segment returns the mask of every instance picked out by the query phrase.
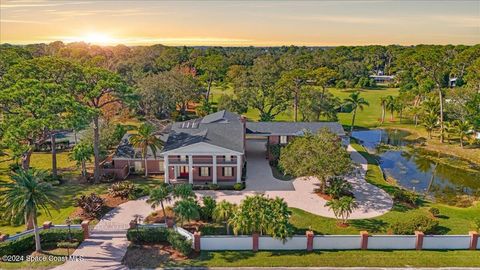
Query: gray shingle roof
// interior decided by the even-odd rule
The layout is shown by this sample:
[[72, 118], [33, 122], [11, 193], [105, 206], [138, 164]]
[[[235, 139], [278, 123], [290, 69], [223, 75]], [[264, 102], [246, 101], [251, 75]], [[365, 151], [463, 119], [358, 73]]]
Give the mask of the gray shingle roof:
[[[135, 148], [130, 144], [129, 140], [132, 134], [126, 133], [123, 137], [117, 148], [113, 157], [115, 159], [138, 159], [142, 158], [141, 150]], [[153, 152], [148, 147], [147, 152], [147, 158], [149, 159], [154, 158]], [[157, 135], [157, 136], [160, 140], [165, 141], [167, 136], [163, 135]], [[156, 158], [160, 157], [159, 152], [160, 154], [161, 150], [162, 149], [158, 150], [156, 154]]]
[[244, 152], [243, 125], [239, 115], [224, 110], [208, 115], [202, 118], [181, 122], [173, 123], [167, 140], [164, 147], [163, 152], [169, 151], [178, 148], [183, 147], [201, 142], [203, 142], [242, 153]]
[[246, 133], [256, 135], [300, 135], [307, 131], [312, 133], [316, 133], [322, 128], [326, 128], [339, 136], [345, 136], [345, 132], [342, 126], [337, 122], [246, 122]]

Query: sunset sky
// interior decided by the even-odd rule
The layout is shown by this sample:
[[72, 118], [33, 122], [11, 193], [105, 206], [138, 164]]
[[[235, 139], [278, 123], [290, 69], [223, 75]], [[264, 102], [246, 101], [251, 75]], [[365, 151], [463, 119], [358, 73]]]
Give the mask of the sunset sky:
[[0, 0], [1, 6], [0, 43], [25, 44], [61, 40], [66, 42], [83, 41], [104, 45], [123, 43], [128, 45], [151, 44], [180, 45], [265, 46], [288, 45], [312, 45], [320, 46], [382, 44], [398, 44], [407, 45], [424, 43], [433, 44], [480, 44], [480, 1], [265, 1], [114, 1], [72, 0], [68, 1], [50, 0]]

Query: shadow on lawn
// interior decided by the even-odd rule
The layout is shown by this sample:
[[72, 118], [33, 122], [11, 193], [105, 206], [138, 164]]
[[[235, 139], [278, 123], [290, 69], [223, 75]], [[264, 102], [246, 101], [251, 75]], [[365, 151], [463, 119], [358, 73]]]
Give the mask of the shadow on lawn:
[[363, 219], [361, 220], [352, 220], [351, 219], [350, 224], [359, 230], [365, 230], [372, 233], [385, 232], [387, 228], [388, 224], [387, 222], [381, 220], [371, 219]]

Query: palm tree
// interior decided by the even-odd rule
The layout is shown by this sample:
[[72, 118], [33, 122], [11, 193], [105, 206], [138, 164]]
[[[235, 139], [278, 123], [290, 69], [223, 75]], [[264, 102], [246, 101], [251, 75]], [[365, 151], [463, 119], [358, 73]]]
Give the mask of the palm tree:
[[93, 155], [93, 146], [90, 144], [83, 142], [80, 143], [75, 145], [70, 155], [70, 159], [75, 161], [77, 162], [77, 166], [81, 166], [82, 176], [85, 177], [87, 176], [86, 163], [87, 162], [91, 162], [91, 159]]
[[155, 136], [155, 130], [153, 126], [149, 124], [143, 124], [137, 129], [138, 133], [134, 134], [130, 137], [129, 142], [136, 148], [140, 148], [143, 159], [144, 157], [145, 172], [145, 176], [148, 176], [147, 159], [148, 147], [152, 152], [155, 159], [157, 151], [161, 148], [162, 144], [161, 140]]
[[390, 113], [391, 114], [390, 121], [393, 121], [394, 119], [394, 112], [396, 108], [396, 104], [395, 99], [393, 96], [390, 95], [386, 97], [386, 102], [385, 106], [386, 108]]
[[357, 111], [357, 109], [363, 110], [364, 106], [369, 106], [369, 103], [364, 98], [360, 97], [360, 92], [358, 91], [354, 91], [356, 92], [351, 93], [348, 98], [344, 99], [344, 101], [346, 106], [351, 106], [353, 113], [352, 120], [351, 129], [350, 133], [354, 132], [353, 131], [355, 119]]
[[455, 120], [453, 124], [453, 128], [455, 133], [459, 138], [460, 140], [460, 144], [463, 149], [464, 146], [464, 138], [469, 136], [473, 129], [473, 125], [468, 121]]
[[190, 220], [194, 219], [198, 219], [200, 216], [198, 203], [192, 198], [188, 198], [176, 202], [174, 207], [174, 211], [177, 217], [178, 216], [181, 220], [181, 224], [183, 225], [184, 220], [190, 221]]
[[438, 121], [438, 117], [436, 114], [430, 113], [428, 114], [426, 114], [423, 118], [423, 125], [428, 133], [429, 139], [433, 138], [432, 137], [432, 134], [433, 128], [434, 130], [437, 125]]
[[335, 199], [327, 202], [325, 206], [329, 207], [329, 209], [333, 211], [335, 216], [337, 219], [341, 219], [342, 224], [347, 224], [347, 221], [350, 215], [357, 206], [357, 205], [354, 198], [349, 196], [344, 196], [339, 199]]
[[37, 252], [41, 251], [40, 237], [37, 222], [37, 218], [38, 210], [41, 209], [51, 217], [49, 206], [57, 210], [58, 210], [58, 206], [59, 198], [50, 184], [42, 181], [47, 175], [46, 171], [41, 171], [33, 169], [21, 170], [11, 176], [12, 182], [5, 182], [0, 184], [0, 190], [2, 190], [0, 201], [6, 213], [11, 217], [23, 215], [27, 224], [29, 220], [32, 220], [35, 238], [35, 249]]
[[167, 224], [167, 216], [165, 211], [164, 204], [166, 202], [170, 202], [172, 199], [172, 190], [171, 186], [164, 183], [161, 183], [159, 186], [154, 189], [150, 191], [150, 195], [148, 201], [147, 199], [147, 203], [151, 204], [151, 206], [153, 209], [159, 206], [160, 205], [161, 206], [164, 217], [165, 224]]
[[214, 210], [213, 215], [214, 220], [218, 222], [222, 222], [225, 223], [227, 234], [230, 234], [229, 229], [230, 231], [230, 228], [228, 224], [228, 220], [232, 217], [235, 211], [236, 206], [233, 204], [225, 200], [222, 200], [221, 202], [217, 204]]
[[380, 104], [382, 108], [381, 123], [382, 124], [384, 123], [386, 111], [386, 101], [387, 101], [386, 97], [381, 97], [380, 100]]

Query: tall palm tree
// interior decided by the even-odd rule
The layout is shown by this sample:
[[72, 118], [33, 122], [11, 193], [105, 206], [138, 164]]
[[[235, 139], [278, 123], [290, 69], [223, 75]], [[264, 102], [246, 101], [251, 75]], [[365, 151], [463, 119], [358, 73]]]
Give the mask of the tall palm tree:
[[0, 201], [6, 212], [11, 217], [23, 215], [25, 218], [27, 224], [28, 220], [32, 220], [35, 238], [35, 249], [37, 252], [41, 251], [40, 237], [37, 222], [38, 210], [43, 210], [47, 215], [51, 216], [49, 207], [51, 207], [58, 210], [58, 206], [59, 198], [50, 184], [42, 181], [47, 175], [46, 171], [41, 171], [33, 169], [21, 170], [11, 176], [12, 182], [8, 182], [0, 183], [0, 190], [2, 190]]
[[129, 140], [133, 147], [141, 149], [141, 153], [144, 160], [145, 172], [145, 176], [148, 176], [147, 155], [149, 147], [152, 152], [154, 157], [156, 157], [156, 153], [162, 146], [162, 141], [158, 138], [157, 138], [155, 134], [155, 130], [153, 126], [149, 124], [142, 124], [138, 129], [136, 134], [132, 134]]
[[353, 111], [352, 121], [350, 133], [352, 133], [354, 128], [354, 124], [357, 111], [357, 109], [363, 110], [365, 106], [369, 106], [369, 103], [364, 98], [360, 97], [360, 93], [361, 92], [358, 91], [351, 93], [348, 98], [344, 99], [345, 105], [347, 106], [351, 106], [351, 107]]
[[456, 134], [459, 138], [460, 140], [460, 144], [463, 149], [464, 146], [464, 138], [469, 136], [471, 133], [473, 129], [473, 125], [468, 121], [455, 120], [453, 126], [454, 130]]
[[233, 204], [225, 200], [222, 200], [221, 202], [217, 204], [214, 210], [213, 215], [214, 220], [218, 222], [222, 222], [225, 223], [227, 234], [230, 234], [229, 229], [230, 231], [230, 228], [228, 224], [228, 220], [233, 216], [236, 206]]
[[423, 120], [423, 125], [428, 133], [429, 139], [433, 138], [432, 137], [432, 134], [433, 128], [434, 130], [438, 123], [438, 116], [435, 114], [429, 113], [424, 116], [422, 120]]
[[380, 100], [380, 104], [382, 108], [381, 123], [382, 124], [384, 123], [386, 111], [386, 104], [387, 98], [385, 97], [381, 97]]
[[150, 191], [150, 195], [148, 201], [147, 199], [147, 203], [151, 204], [151, 207], [154, 208], [158, 207], [159, 205], [161, 206], [164, 217], [165, 224], [167, 224], [167, 216], [165, 211], [164, 204], [165, 202], [169, 203], [172, 199], [172, 190], [171, 186], [164, 183], [161, 183], [159, 186], [154, 189]]
[[396, 101], [394, 97], [390, 95], [386, 97], [386, 103], [385, 105], [386, 109], [390, 112], [391, 118], [390, 116], [390, 121], [393, 121], [394, 119], [394, 112], [396, 109]]

